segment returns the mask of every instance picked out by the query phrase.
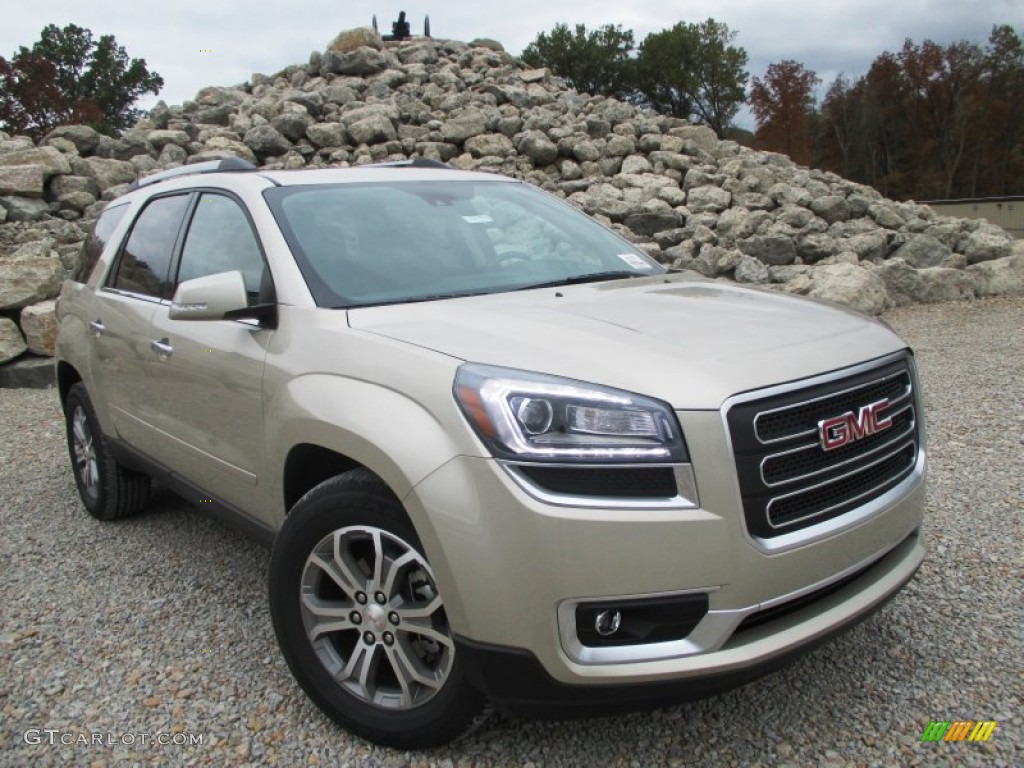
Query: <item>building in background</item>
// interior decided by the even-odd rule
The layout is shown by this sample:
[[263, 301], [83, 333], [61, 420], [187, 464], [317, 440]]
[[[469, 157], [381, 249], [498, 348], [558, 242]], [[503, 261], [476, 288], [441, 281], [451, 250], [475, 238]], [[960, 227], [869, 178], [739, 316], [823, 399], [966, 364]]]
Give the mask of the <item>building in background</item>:
[[1024, 239], [1024, 196], [1009, 196], [985, 198], [919, 201], [930, 206], [941, 215], [973, 219], [984, 219], [1004, 229], [1016, 239]]

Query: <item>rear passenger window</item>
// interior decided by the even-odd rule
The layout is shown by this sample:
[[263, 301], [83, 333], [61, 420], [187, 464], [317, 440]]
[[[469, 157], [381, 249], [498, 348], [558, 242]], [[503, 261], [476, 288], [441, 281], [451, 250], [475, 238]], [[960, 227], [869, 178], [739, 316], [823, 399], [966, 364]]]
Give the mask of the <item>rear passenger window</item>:
[[129, 207], [126, 203], [104, 209], [95, 223], [83, 245], [82, 270], [81, 275], [82, 279], [88, 279], [99, 260], [109, 241], [111, 235], [123, 218]]
[[211, 193], [202, 193], [190, 223], [183, 248], [175, 287], [183, 281], [214, 274], [237, 270], [242, 273], [251, 305], [257, 302], [264, 270], [264, 263], [258, 241], [242, 208], [232, 199], [223, 195]]
[[168, 273], [176, 238], [189, 201], [189, 195], [185, 194], [155, 199], [148, 204], [135, 222], [119, 263], [108, 285], [119, 290], [160, 298], [168, 295]]

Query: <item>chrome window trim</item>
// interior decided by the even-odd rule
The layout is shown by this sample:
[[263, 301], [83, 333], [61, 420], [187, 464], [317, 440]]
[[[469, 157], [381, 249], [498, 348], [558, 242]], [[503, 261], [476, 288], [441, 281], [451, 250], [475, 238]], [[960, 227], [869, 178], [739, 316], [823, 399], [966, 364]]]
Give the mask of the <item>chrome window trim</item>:
[[150, 294], [143, 294], [107, 286], [102, 286], [100, 290], [103, 292], [114, 294], [122, 297], [145, 301], [154, 304], [170, 306], [171, 302], [169, 300], [154, 296]]

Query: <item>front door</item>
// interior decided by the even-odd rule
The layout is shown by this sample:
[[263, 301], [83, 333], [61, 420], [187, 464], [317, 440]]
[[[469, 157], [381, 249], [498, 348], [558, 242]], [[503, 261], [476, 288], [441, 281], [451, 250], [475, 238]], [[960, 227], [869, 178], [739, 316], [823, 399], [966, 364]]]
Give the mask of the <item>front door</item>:
[[[259, 479], [264, 453], [263, 411], [261, 386], [266, 349], [273, 332], [247, 320], [170, 320], [168, 304], [157, 306], [151, 321], [151, 340], [159, 351], [149, 361], [151, 388], [146, 397], [146, 419], [160, 431], [157, 459], [221, 500], [248, 511], [261, 510]], [[174, 287], [186, 280], [233, 270], [242, 271], [251, 303], [258, 302], [261, 286], [267, 292], [269, 281], [259, 240], [240, 203], [224, 193], [202, 192], [195, 197], [177, 265]]]

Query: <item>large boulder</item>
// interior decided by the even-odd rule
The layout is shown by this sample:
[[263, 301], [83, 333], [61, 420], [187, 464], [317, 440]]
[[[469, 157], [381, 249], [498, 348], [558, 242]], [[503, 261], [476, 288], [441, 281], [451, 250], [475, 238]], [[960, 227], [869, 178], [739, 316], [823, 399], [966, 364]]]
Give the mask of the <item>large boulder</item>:
[[925, 287], [923, 300], [929, 302], [939, 302], [974, 299], [976, 295], [977, 285], [973, 276], [961, 269], [942, 267], [930, 267], [918, 271]]
[[4, 317], [0, 317], [0, 364], [5, 363], [21, 355], [27, 350], [27, 346], [16, 324], [11, 319]]
[[42, 197], [44, 189], [45, 176], [43, 167], [39, 165], [0, 166], [0, 195], [13, 195], [29, 197]]
[[0, 154], [0, 167], [23, 166], [37, 166], [41, 168], [46, 179], [56, 174], [66, 174], [71, 172], [71, 167], [66, 157], [54, 147], [45, 146], [40, 148], [18, 150]]
[[885, 285], [879, 276], [866, 268], [845, 263], [815, 267], [811, 273], [812, 285], [807, 295], [843, 304], [870, 315], [878, 315], [890, 305]]
[[903, 259], [907, 264], [919, 269], [942, 266], [952, 253], [951, 249], [931, 235], [918, 234], [909, 236], [904, 243], [896, 249], [892, 256]]
[[973, 264], [1005, 258], [1011, 255], [1013, 243], [1009, 237], [983, 232], [975, 232], [967, 237], [963, 249], [968, 264]]
[[94, 203], [100, 196], [100, 190], [95, 180], [87, 176], [63, 175], [54, 178], [50, 185], [50, 192], [54, 199], [64, 207], [74, 210], [83, 210]]
[[969, 265], [965, 271], [974, 281], [976, 288], [976, 295], [981, 296], [1011, 295], [1024, 293], [1024, 254], [980, 262]]
[[298, 112], [288, 111], [274, 117], [271, 121], [271, 125], [275, 129], [287, 139], [293, 142], [298, 141], [306, 136], [306, 130], [314, 121], [304, 112]]
[[893, 258], [885, 261], [876, 271], [883, 281], [890, 299], [898, 306], [907, 305], [924, 301], [927, 295], [927, 286], [918, 271], [901, 258]]
[[475, 158], [490, 156], [504, 157], [513, 151], [513, 145], [509, 138], [501, 134], [485, 134], [468, 138], [465, 143], [465, 149]]
[[6, 258], [0, 258], [0, 310], [18, 309], [56, 296], [59, 290], [59, 282], [64, 270], [55, 242], [50, 239], [25, 243]]
[[329, 43], [326, 50], [339, 54], [345, 54], [366, 46], [380, 51], [383, 47], [383, 40], [377, 31], [369, 27], [362, 27], [342, 31]]
[[537, 166], [545, 166], [551, 164], [558, 157], [558, 148], [543, 132], [534, 130], [527, 132], [520, 141], [517, 147], [519, 154], [531, 158]]
[[315, 145], [321, 147], [340, 147], [346, 143], [347, 136], [345, 126], [340, 123], [315, 123], [306, 127], [306, 137]]
[[666, 230], [673, 230], [680, 227], [682, 223], [682, 215], [678, 212], [670, 209], [659, 211], [647, 211], [628, 215], [625, 219], [625, 224], [630, 230], [638, 235], [651, 236]]
[[739, 260], [735, 268], [734, 275], [736, 281], [742, 283], [747, 283], [762, 284], [770, 282], [771, 279], [768, 267], [760, 259], [747, 255], [743, 255]]
[[220, 153], [222, 159], [226, 157], [238, 157], [255, 164], [257, 159], [255, 154], [245, 143], [222, 136], [216, 136], [211, 138], [206, 142], [204, 151], [192, 155], [185, 161], [188, 163], [201, 162], [203, 154]]
[[796, 248], [792, 238], [776, 234], [774, 235], [756, 236], [739, 243], [740, 250], [745, 254], [755, 258], [767, 265], [776, 266], [791, 264], [796, 260]]
[[728, 208], [731, 202], [731, 193], [717, 186], [709, 185], [690, 188], [687, 193], [686, 205], [692, 213], [711, 212], [718, 213]]
[[0, 221], [21, 222], [37, 221], [43, 219], [49, 211], [49, 206], [44, 200], [19, 196], [0, 196], [0, 208], [5, 212], [0, 217]]
[[844, 197], [836, 195], [827, 195], [813, 199], [810, 207], [813, 212], [830, 224], [845, 221], [849, 219], [851, 215], [850, 207]]
[[397, 134], [394, 125], [386, 116], [377, 114], [367, 117], [357, 121], [349, 126], [348, 131], [353, 143], [371, 145], [396, 140]]
[[389, 62], [388, 56], [384, 53], [371, 47], [363, 46], [350, 52], [342, 53], [327, 51], [322, 58], [320, 72], [325, 75], [330, 73], [357, 76], [363, 77], [381, 72], [388, 68]]
[[54, 300], [49, 300], [25, 307], [20, 312], [20, 323], [29, 351], [39, 355], [53, 356], [54, 354], [58, 325], [56, 317], [56, 304]]
[[69, 141], [73, 144], [80, 155], [84, 156], [95, 151], [101, 139], [101, 134], [91, 127], [84, 125], [59, 126], [48, 133], [41, 143], [48, 146], [54, 139], [63, 139]]
[[488, 118], [481, 110], [471, 110], [458, 115], [446, 121], [441, 128], [441, 135], [444, 142], [461, 145], [468, 139], [486, 133]]
[[282, 155], [292, 148], [292, 143], [270, 124], [262, 124], [249, 129], [243, 137], [243, 143], [259, 156], [277, 156]]
[[129, 162], [120, 160], [94, 157], [84, 159], [86, 174], [95, 181], [101, 194], [112, 187], [133, 182], [137, 178], [137, 173], [133, 165]]
[[187, 149], [191, 141], [189, 136], [184, 130], [154, 130], [147, 133], [146, 138], [158, 152], [168, 144], [172, 144]]

